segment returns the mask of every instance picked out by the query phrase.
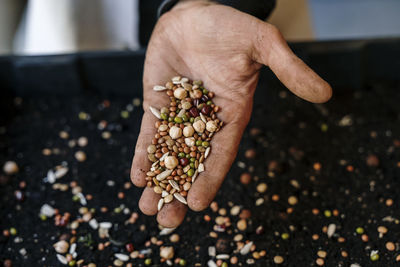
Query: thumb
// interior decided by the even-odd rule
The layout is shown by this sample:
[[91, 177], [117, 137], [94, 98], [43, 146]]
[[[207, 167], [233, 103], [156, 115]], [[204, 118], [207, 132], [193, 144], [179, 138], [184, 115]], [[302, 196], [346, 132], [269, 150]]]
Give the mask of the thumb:
[[279, 30], [273, 25], [260, 21], [257, 27], [257, 32], [254, 36], [253, 45], [253, 60], [270, 68], [281, 82], [291, 91], [298, 96], [308, 101], [316, 103], [322, 103], [327, 101], [331, 98], [332, 92], [330, 85], [319, 76], [309, 67], [291, 51]]

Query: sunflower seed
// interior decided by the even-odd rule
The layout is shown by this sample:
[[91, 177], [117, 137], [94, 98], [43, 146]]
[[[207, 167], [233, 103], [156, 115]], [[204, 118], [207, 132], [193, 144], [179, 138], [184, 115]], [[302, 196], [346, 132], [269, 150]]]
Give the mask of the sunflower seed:
[[164, 192], [163, 190], [161, 194], [162, 198], [165, 198], [169, 193], [168, 192], [164, 190]]
[[172, 172], [172, 170], [167, 170], [157, 175], [156, 178], [158, 181], [161, 181], [167, 178]]
[[213, 260], [209, 260], [207, 263], [208, 267], [217, 267], [217, 265]]
[[192, 183], [194, 183], [196, 178], [197, 178], [198, 174], [198, 170], [197, 169], [192, 177]]
[[162, 208], [164, 204], [164, 199], [162, 198], [158, 201], [158, 204], [157, 208], [158, 206], [158, 210], [159, 212]]
[[66, 257], [62, 255], [58, 254], [56, 254], [56, 256], [59, 262], [65, 265], [69, 264], [68, 263], [68, 261]]
[[216, 248], [215, 246], [212, 246], [208, 247], [208, 255], [211, 257], [215, 257], [216, 255]]
[[204, 155], [205, 159], [208, 157], [211, 149], [211, 147], [207, 147], [207, 148]]
[[94, 219], [92, 219], [89, 221], [89, 225], [90, 225], [92, 229], [96, 230], [97, 229], [99, 225], [96, 219], [92, 218]]
[[161, 162], [165, 160], [164, 159], [169, 155], [169, 152], [168, 152], [164, 154], [163, 155], [160, 159], [159, 161]]
[[122, 261], [127, 261], [129, 260], [129, 256], [125, 254], [120, 253], [117, 253], [113, 255], [118, 259]]
[[178, 191], [180, 191], [179, 185], [173, 180], [169, 180], [170, 185], [175, 189]]
[[197, 170], [198, 170], [199, 173], [203, 172], [205, 169], [204, 164], [202, 163], [200, 163]]
[[226, 254], [218, 254], [220, 255], [216, 255], [216, 259], [218, 259], [225, 260], [230, 258], [230, 255]]
[[69, 254], [74, 254], [76, 250], [77, 245], [78, 244], [75, 243], [71, 244], [69, 251]]
[[62, 167], [58, 169], [57, 169], [55, 173], [54, 174], [55, 178], [58, 179], [62, 177], [67, 173], [69, 169], [66, 167]]
[[327, 231], [327, 235], [329, 238], [332, 237], [335, 232], [336, 229], [336, 225], [334, 224], [329, 224]]
[[159, 85], [155, 85], [153, 88], [154, 91], [163, 91], [167, 89], [166, 87]]
[[243, 255], [245, 255], [249, 253], [251, 248], [253, 244], [253, 242], [250, 242], [248, 243], [242, 247], [241, 251], [240, 249], [240, 254]]
[[205, 117], [202, 113], [200, 113], [200, 117], [203, 122], [206, 123], [207, 123], [207, 121]]
[[102, 222], [99, 224], [100, 228], [106, 229], [110, 229], [112, 227], [112, 223], [110, 222]]
[[155, 108], [150, 106], [149, 108], [153, 115], [159, 119], [161, 119], [161, 115], [159, 110]]
[[174, 197], [179, 201], [184, 204], [187, 205], [187, 202], [185, 198], [178, 193], [174, 193]]
[[172, 233], [176, 228], [164, 228], [160, 231], [159, 235], [168, 235]]

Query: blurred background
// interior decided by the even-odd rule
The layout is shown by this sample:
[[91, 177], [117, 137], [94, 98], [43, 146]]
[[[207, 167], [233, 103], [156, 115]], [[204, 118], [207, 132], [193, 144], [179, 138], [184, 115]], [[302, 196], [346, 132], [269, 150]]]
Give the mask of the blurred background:
[[[80, 51], [105, 50], [135, 50], [146, 45], [156, 19], [157, 8], [162, 0], [84, 0], [0, 0], [0, 55], [14, 54], [19, 55], [33, 55], [70, 53]], [[288, 41], [338, 40], [375, 38], [400, 36], [400, 0], [392, 0], [277, 0], [277, 6], [268, 20], [279, 27]]]

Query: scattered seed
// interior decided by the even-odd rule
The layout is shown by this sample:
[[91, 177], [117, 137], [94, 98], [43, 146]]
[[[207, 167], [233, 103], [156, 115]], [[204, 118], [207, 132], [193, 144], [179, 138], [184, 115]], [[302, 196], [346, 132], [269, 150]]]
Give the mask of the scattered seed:
[[278, 256], [274, 256], [274, 263], [277, 264], [282, 264], [284, 262], [284, 258], [282, 256], [276, 255]]
[[182, 195], [178, 193], [174, 193], [174, 197], [179, 201], [184, 204], [187, 205], [187, 201], [186, 200]]
[[5, 163], [3, 167], [3, 171], [8, 175], [10, 175], [18, 173], [19, 169], [17, 164], [15, 163], [17, 162], [12, 161], [9, 161], [5, 162]]

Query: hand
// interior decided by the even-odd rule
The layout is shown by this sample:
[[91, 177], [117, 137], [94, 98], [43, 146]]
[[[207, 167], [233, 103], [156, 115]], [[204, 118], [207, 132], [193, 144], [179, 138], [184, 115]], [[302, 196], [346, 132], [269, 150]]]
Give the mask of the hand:
[[[202, 1], [188, 1], [180, 3], [161, 17], [155, 28], [148, 46], [145, 63], [143, 80], [144, 96], [143, 107], [145, 111], [132, 165], [131, 178], [135, 185], [141, 187], [146, 186], [145, 175], [151, 166], [146, 150], [156, 132], [154, 124], [157, 120], [149, 110], [149, 106], [160, 108], [169, 104], [169, 98], [163, 93], [153, 91], [152, 86], [164, 83], [178, 74], [189, 78], [202, 80], [206, 88], [215, 93], [214, 103], [222, 108], [218, 116], [226, 125], [213, 138], [211, 142], [212, 149], [209, 157], [205, 162], [205, 170], [196, 180], [189, 192], [187, 199], [188, 205], [192, 210], [199, 211], [207, 207], [215, 196], [236, 155], [241, 137], [251, 115], [253, 96], [259, 78], [259, 70], [263, 64], [270, 67], [283, 84], [299, 97], [315, 103], [326, 102], [331, 96], [331, 87], [299, 59], [292, 52], [278, 30], [272, 25], [229, 7]], [[175, 200], [164, 206], [157, 216], [158, 223], [166, 227], [177, 227], [183, 220], [188, 207]], [[145, 188], [138, 205], [144, 214], [153, 215], [157, 213], [157, 203], [160, 197], [150, 188]]]

